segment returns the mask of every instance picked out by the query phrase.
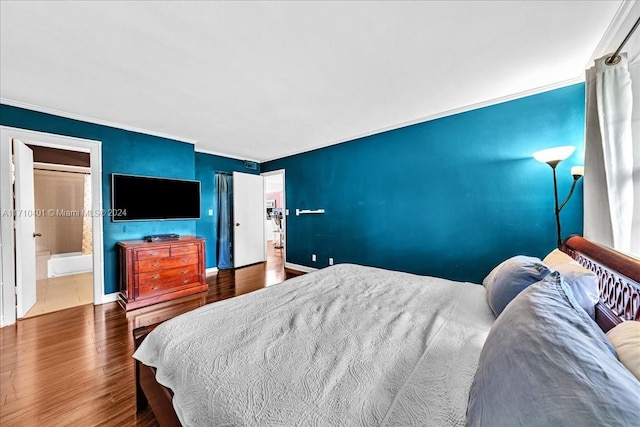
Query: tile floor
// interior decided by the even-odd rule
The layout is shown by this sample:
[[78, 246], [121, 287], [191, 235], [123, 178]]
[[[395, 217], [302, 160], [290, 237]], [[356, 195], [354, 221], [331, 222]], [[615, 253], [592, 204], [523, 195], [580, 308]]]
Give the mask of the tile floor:
[[93, 274], [90, 272], [73, 275], [63, 276], [53, 278], [37, 280], [36, 285], [36, 304], [25, 314], [25, 318], [56, 311], [76, 306], [93, 303]]

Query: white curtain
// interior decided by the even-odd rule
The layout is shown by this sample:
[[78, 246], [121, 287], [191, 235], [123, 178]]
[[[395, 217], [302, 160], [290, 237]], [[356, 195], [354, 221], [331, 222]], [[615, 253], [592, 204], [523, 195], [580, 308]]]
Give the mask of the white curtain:
[[[640, 203], [634, 203], [634, 199], [640, 199], [640, 186], [638, 173], [634, 174], [634, 166], [637, 170], [640, 164], [634, 165], [634, 145], [638, 145], [638, 135], [634, 136], [632, 130], [633, 97], [632, 78], [629, 68], [627, 54], [621, 54], [621, 59], [617, 64], [609, 65], [605, 63], [609, 55], [595, 61], [595, 66], [586, 71], [586, 130], [585, 153], [584, 198], [584, 233], [585, 237], [625, 253], [640, 255], [640, 230], [634, 230], [640, 213], [636, 208]], [[640, 77], [636, 76], [636, 85], [640, 85]]]

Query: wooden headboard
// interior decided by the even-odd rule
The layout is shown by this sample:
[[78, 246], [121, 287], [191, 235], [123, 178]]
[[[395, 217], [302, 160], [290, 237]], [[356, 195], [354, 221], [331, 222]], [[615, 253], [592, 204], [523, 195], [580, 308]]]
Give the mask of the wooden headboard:
[[606, 332], [614, 326], [626, 320], [633, 320], [640, 321], [640, 260], [633, 258], [611, 249], [594, 243], [579, 236], [571, 236], [564, 243], [561, 249], [582, 265], [597, 274], [600, 280], [600, 301], [596, 307], [596, 321], [601, 327]]

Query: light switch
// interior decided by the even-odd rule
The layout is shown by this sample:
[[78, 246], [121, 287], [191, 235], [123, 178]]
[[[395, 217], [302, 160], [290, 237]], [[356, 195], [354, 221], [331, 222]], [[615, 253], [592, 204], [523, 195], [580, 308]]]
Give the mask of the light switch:
[[208, 212], [208, 216], [213, 216], [213, 209], [209, 209]]

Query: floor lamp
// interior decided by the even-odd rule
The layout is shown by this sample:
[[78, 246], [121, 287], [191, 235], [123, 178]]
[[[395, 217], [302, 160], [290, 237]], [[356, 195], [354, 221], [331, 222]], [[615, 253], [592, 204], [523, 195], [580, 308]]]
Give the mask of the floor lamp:
[[575, 151], [575, 147], [571, 146], [561, 146], [542, 150], [533, 153], [533, 157], [540, 162], [548, 164], [552, 168], [554, 189], [555, 210], [555, 214], [557, 234], [557, 242], [558, 248], [561, 248], [562, 242], [561, 234], [560, 213], [573, 194], [576, 185], [578, 181], [584, 174], [584, 166], [575, 166], [571, 168], [571, 173], [573, 177], [573, 183], [569, 193], [563, 202], [559, 204], [557, 183], [556, 168], [559, 163], [569, 157]]

